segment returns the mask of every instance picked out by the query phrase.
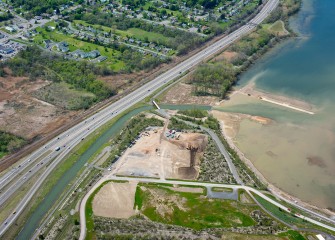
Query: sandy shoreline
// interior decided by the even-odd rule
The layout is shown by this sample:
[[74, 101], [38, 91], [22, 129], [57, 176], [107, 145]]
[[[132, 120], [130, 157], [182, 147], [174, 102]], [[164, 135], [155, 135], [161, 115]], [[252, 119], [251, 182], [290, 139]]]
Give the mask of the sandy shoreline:
[[270, 182], [269, 180], [265, 178], [263, 174], [255, 167], [251, 160], [247, 158], [244, 154], [237, 146], [234, 141], [235, 137], [239, 131], [239, 123], [244, 119], [249, 119], [257, 122], [264, 125], [274, 123], [269, 119], [261, 117], [238, 113], [227, 113], [214, 110], [212, 112], [215, 117], [219, 119], [221, 125], [222, 133], [230, 147], [236, 151], [238, 155], [257, 176], [261, 181], [267, 184], [269, 190], [273, 195], [278, 196], [301, 206], [317, 212], [332, 216], [334, 213], [327, 209], [318, 207], [309, 203], [305, 202], [298, 198], [286, 192]]
[[314, 106], [308, 103], [298, 99], [296, 99], [289, 97], [274, 94], [255, 89], [255, 84], [256, 83], [252, 82], [242, 88], [233, 92], [232, 95], [238, 93], [264, 101], [270, 103], [284, 107], [297, 111], [305, 113], [312, 115], [315, 114], [316, 110]]

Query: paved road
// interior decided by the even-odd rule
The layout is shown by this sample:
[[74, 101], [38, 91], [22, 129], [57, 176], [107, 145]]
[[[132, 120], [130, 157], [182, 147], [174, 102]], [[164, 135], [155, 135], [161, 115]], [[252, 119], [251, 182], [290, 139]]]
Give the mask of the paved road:
[[[0, 195], [0, 203], [8, 200], [17, 190], [21, 186], [39, 170], [41, 165], [49, 161], [49, 166], [45, 169], [43, 173], [17, 206], [14, 213], [9, 216], [0, 226], [0, 236], [3, 234], [22, 212], [25, 207], [41, 185], [50, 173], [67, 154], [84, 138], [104, 124], [122, 112], [128, 109], [152, 94], [152, 92], [160, 88], [189, 70], [209, 57], [225, 48], [233, 42], [256, 28], [257, 24], [261, 23], [278, 5], [279, 0], [269, 0], [257, 16], [248, 23], [232, 33], [214, 43], [208, 47], [164, 73], [150, 82], [144, 85], [133, 92], [98, 112], [84, 121], [69, 129], [50, 141], [43, 147], [39, 149], [26, 158], [19, 166], [5, 174], [0, 179], [0, 190], [10, 183], [10, 187]], [[60, 147], [60, 151], [55, 151], [56, 147]], [[27, 172], [29, 168], [31, 172]], [[23, 174], [20, 178], [20, 174]]]
[[243, 181], [240, 178], [236, 169], [235, 165], [234, 165], [230, 156], [226, 149], [217, 135], [217, 134], [210, 129], [204, 127], [190, 122], [189, 121], [185, 121], [181, 119], [178, 118], [178, 120], [183, 122], [189, 125], [196, 127], [200, 127], [200, 129], [208, 133], [214, 141], [222, 155], [223, 155], [228, 165], [229, 169], [237, 183], [241, 185], [244, 185]]
[[[135, 182], [150, 183], [175, 184], [195, 186], [202, 186], [208, 188], [218, 187], [227, 188], [231, 188], [234, 190], [242, 189], [250, 193], [254, 193], [255, 194], [276, 206], [289, 213], [291, 212], [287, 207], [277, 202], [271, 198], [267, 196], [261, 192], [251, 187], [247, 186], [237, 185], [221, 184], [217, 183], [197, 182], [192, 181], [190, 182], [186, 181], [161, 179], [149, 178], [123, 177], [119, 177], [114, 175], [109, 175], [104, 177], [100, 180], [93, 187], [85, 196], [82, 201], [80, 205], [80, 218], [81, 230], [79, 240], [84, 240], [86, 235], [86, 223], [85, 208], [87, 200], [92, 193], [104, 182], [110, 180], [135, 181]], [[296, 216], [306, 221], [322, 227], [331, 231], [335, 231], [335, 227], [330, 226], [305, 216], [296, 214]]]
[[222, 143], [218, 136], [210, 129], [200, 126], [201, 129], [209, 134], [216, 144], [222, 154], [223, 154], [226, 161], [231, 172], [235, 179], [238, 184], [243, 185], [244, 185], [243, 181], [240, 178], [237, 171], [235, 166], [232, 161], [229, 154]]

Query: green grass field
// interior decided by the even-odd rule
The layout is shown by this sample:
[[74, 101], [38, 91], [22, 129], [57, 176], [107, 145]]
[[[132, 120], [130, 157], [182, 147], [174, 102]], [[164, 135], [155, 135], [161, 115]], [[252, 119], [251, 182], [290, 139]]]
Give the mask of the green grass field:
[[124, 63], [116, 58], [121, 54], [119, 51], [109, 48], [92, 43], [87, 42], [76, 39], [72, 36], [61, 33], [55, 30], [53, 31], [47, 31], [43, 28], [39, 28], [35, 29], [40, 33], [34, 38], [34, 42], [39, 45], [45, 47], [43, 40], [47, 39], [51, 40], [55, 42], [60, 42], [65, 41], [69, 44], [69, 48], [71, 52], [79, 49], [86, 51], [86, 52], [94, 50], [99, 50], [102, 56], [105, 56], [109, 59], [99, 64], [106, 65], [110, 65], [111, 69], [117, 72], [123, 69], [125, 65]]
[[111, 31], [118, 35], [122, 37], [131, 37], [144, 41], [155, 42], [157, 43], [164, 42], [168, 41], [169, 38], [164, 36], [163, 34], [153, 32], [149, 32], [138, 28], [131, 28], [125, 31], [116, 29], [113, 29], [105, 26], [97, 25], [93, 25], [89, 24], [84, 21], [80, 20], [75, 20], [74, 23], [77, 24], [81, 24], [85, 26], [91, 26], [97, 29], [99, 29], [103, 30], [107, 32]]
[[147, 41], [159, 43], [160, 42], [164, 42], [168, 41], [169, 38], [164, 36], [163, 34], [153, 32], [149, 32], [138, 28], [131, 28], [126, 31], [127, 32], [129, 36], [134, 37], [143, 41]]
[[289, 230], [286, 232], [278, 234], [278, 236], [285, 237], [287, 237], [292, 240], [305, 240], [306, 238], [302, 236], [299, 232], [293, 230]]
[[[203, 194], [197, 193], [175, 192], [163, 186], [151, 184], [140, 184], [137, 188], [135, 196], [135, 207], [137, 206], [145, 216], [154, 221], [170, 224], [178, 225], [199, 230], [207, 228], [228, 227], [251, 226], [255, 224], [254, 220], [249, 216], [251, 212], [258, 208], [253, 206], [246, 206], [235, 201], [212, 199], [205, 198]], [[145, 186], [145, 190], [141, 188]]]
[[286, 212], [286, 211], [281, 210], [276, 206], [262, 198], [255, 194], [253, 194], [257, 201], [266, 209], [279, 219], [291, 225], [293, 224], [302, 226], [311, 225], [307, 222], [304, 222], [303, 219], [296, 217], [291, 214]]
[[287, 33], [287, 30], [286, 30], [284, 22], [280, 20], [277, 21], [272, 24], [262, 24], [262, 28], [268, 31], [275, 33], [283, 34]]
[[112, 29], [112, 28], [100, 25], [94, 24], [93, 25], [85, 22], [86, 21], [80, 20], [74, 20], [73, 22], [76, 24], [80, 24], [84, 26], [90, 26], [97, 29], [100, 29], [107, 32], [111, 31], [118, 35], [125, 36], [126, 36], [126, 32], [115, 29]]

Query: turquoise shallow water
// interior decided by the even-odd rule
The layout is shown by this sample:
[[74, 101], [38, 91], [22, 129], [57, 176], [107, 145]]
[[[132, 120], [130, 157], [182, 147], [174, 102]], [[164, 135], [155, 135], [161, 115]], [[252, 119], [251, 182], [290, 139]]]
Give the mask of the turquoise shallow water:
[[267, 117], [273, 119], [275, 123], [265, 126], [244, 119], [240, 124], [239, 132], [235, 138], [238, 146], [263, 174], [268, 180], [284, 190], [306, 201], [321, 207], [328, 207], [335, 208], [335, 0], [304, 0], [302, 9], [297, 15], [291, 18], [290, 25], [294, 30], [300, 33], [300, 37], [285, 42], [270, 52], [241, 77], [239, 84], [243, 86], [253, 80], [257, 89], [273, 93], [301, 99], [314, 105], [318, 112], [313, 116], [297, 112], [259, 101], [255, 102], [241, 99], [234, 104], [229, 105], [225, 110], [231, 112], [237, 112]]

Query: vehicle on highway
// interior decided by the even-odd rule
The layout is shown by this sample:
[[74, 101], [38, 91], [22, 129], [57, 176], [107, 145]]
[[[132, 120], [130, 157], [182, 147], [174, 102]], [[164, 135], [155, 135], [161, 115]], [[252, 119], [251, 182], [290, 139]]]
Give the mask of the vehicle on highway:
[[56, 150], [54, 151], [59, 151], [60, 149], [60, 147], [58, 147], [54, 149]]

